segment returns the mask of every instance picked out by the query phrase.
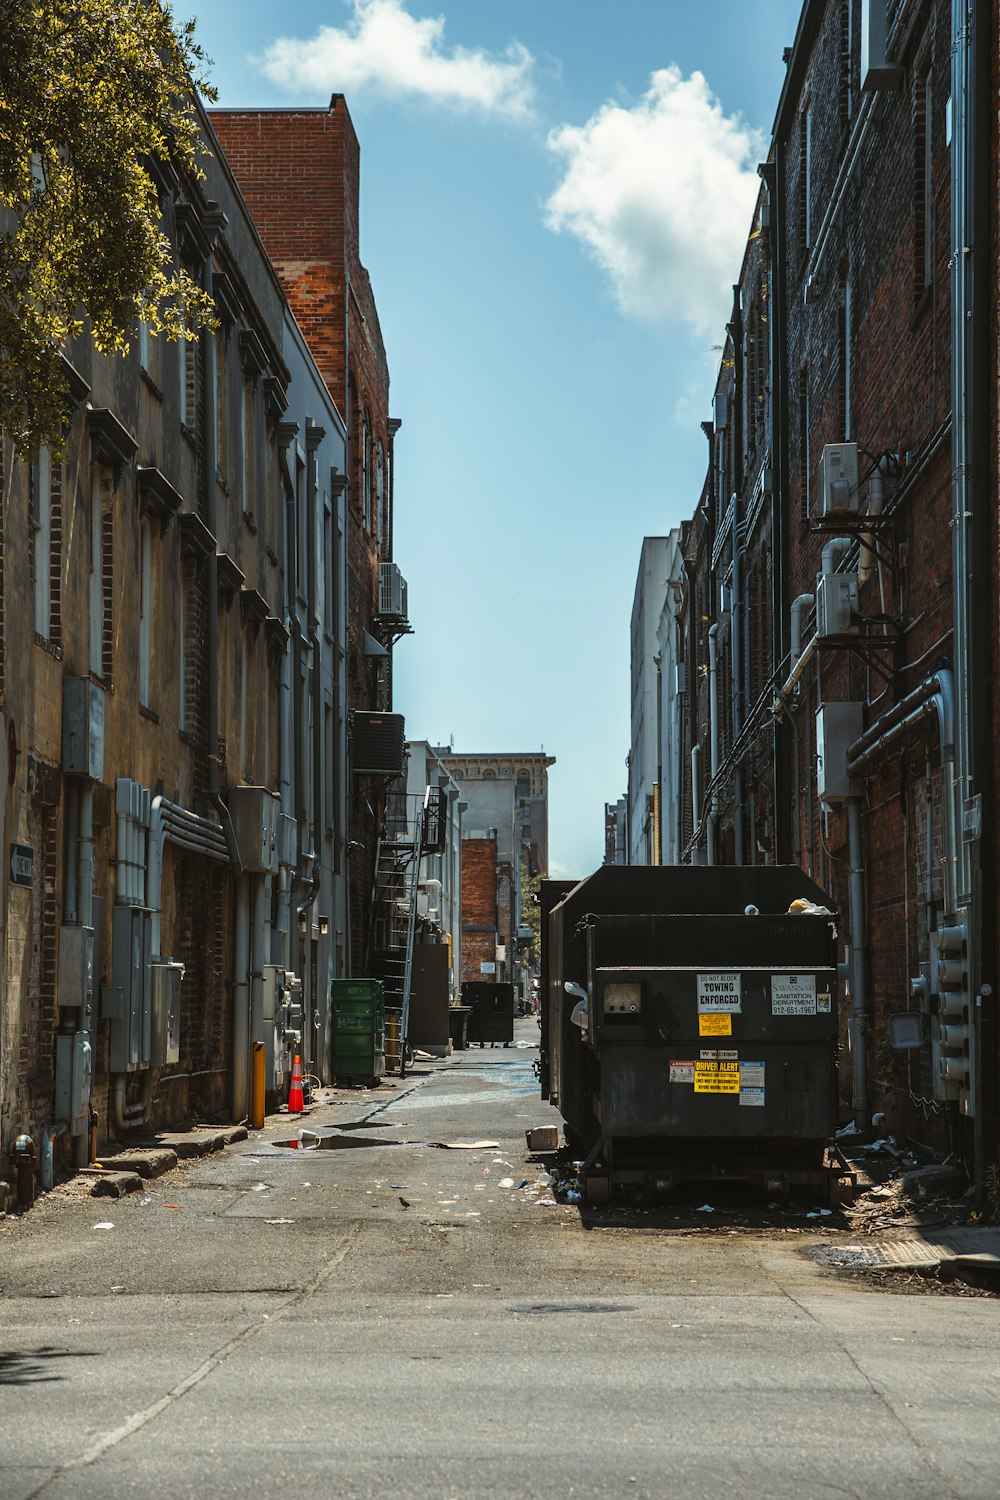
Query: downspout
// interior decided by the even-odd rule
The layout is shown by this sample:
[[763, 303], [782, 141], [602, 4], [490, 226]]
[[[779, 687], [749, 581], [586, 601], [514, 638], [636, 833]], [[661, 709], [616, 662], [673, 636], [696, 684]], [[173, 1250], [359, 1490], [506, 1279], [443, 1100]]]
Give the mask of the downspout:
[[[218, 466], [217, 400], [218, 396], [217, 349], [214, 333], [204, 326], [201, 335], [205, 370], [204, 429], [204, 480], [206, 524], [216, 544], [208, 556], [208, 589], [206, 635], [207, 672], [207, 773], [208, 795], [218, 813], [235, 873], [239, 878], [242, 868], [229, 812], [221, 796], [219, 754], [219, 647], [217, 515], [216, 477]], [[210, 299], [213, 295], [214, 279], [211, 247], [203, 259], [202, 278], [203, 288]], [[223, 211], [218, 209], [206, 219], [213, 245], [228, 221]]]
[[[692, 840], [697, 842], [701, 828], [700, 787], [700, 759], [701, 749], [700, 744], [696, 743], [691, 747], [690, 755], [691, 769], [692, 823]], [[701, 863], [697, 858], [692, 862]]]
[[[731, 604], [731, 639], [733, 686], [733, 743], [738, 743], [743, 727], [744, 697], [744, 668], [743, 565], [746, 549], [746, 526], [741, 523], [734, 527], [734, 542]], [[743, 762], [741, 756], [734, 770], [734, 812], [735, 864], [740, 865], [745, 861], [744, 792]]]
[[[971, 345], [970, 392], [972, 473], [979, 486], [972, 509], [971, 623], [974, 640], [989, 641], [996, 617], [996, 590], [992, 561], [996, 545], [987, 484], [992, 462], [991, 441], [995, 424], [988, 419], [992, 351], [996, 328], [988, 316], [992, 210], [995, 194], [991, 141], [994, 113], [992, 65], [998, 42], [993, 16], [997, 13], [986, 0], [972, 0], [971, 73], [973, 80], [971, 206], [973, 254], [973, 290], [980, 307], [969, 321]], [[984, 1209], [988, 1143], [997, 1141], [998, 1131], [997, 1016], [995, 992], [996, 922], [996, 798], [994, 764], [994, 690], [991, 672], [982, 670], [977, 656], [971, 704], [974, 787], [981, 800], [979, 839], [972, 852], [978, 863], [978, 892], [981, 903], [974, 922], [979, 933], [977, 970], [972, 976], [976, 1023], [974, 1068], [975, 1106], [973, 1158], [976, 1208]]]
[[[78, 857], [78, 912], [80, 925], [93, 931], [94, 925], [93, 899], [94, 893], [94, 877], [93, 782], [85, 780], [79, 790]], [[91, 1133], [89, 1124], [91, 1105], [88, 1097], [87, 1108], [88, 1127], [73, 1137], [74, 1165], [78, 1168], [89, 1166]], [[84, 994], [80, 1018], [80, 1031], [92, 1032], [94, 1016], [93, 993]]]
[[249, 1112], [250, 1078], [250, 1013], [248, 980], [250, 964], [250, 899], [249, 880], [241, 879], [236, 882], [234, 894], [235, 913], [234, 926], [232, 1044], [233, 1048], [232, 1069], [232, 1118], [238, 1122], [246, 1118]]
[[[785, 339], [785, 319], [787, 300], [785, 238], [786, 232], [783, 185], [786, 166], [786, 139], [780, 111], [774, 137], [773, 160], [760, 165], [759, 172], [765, 186], [770, 218], [769, 368], [770, 372], [769, 441], [774, 470], [770, 511], [772, 560], [771, 618], [773, 671], [777, 674], [788, 657], [786, 629], [786, 582], [788, 570], [788, 538], [785, 511], [789, 487], [789, 466], [787, 404], [788, 381]], [[787, 799], [780, 790], [788, 784], [788, 736], [775, 716], [772, 741], [774, 845], [776, 863], [787, 863], [791, 846], [791, 817]]]
[[850, 957], [851, 997], [852, 1001], [849, 1025], [852, 1065], [852, 1105], [856, 1125], [867, 1126], [869, 1105], [867, 1060], [868, 1024], [867, 982], [864, 937], [865, 928], [864, 875], [860, 797], [852, 796], [846, 800], [848, 833]]
[[[710, 754], [710, 783], [714, 786], [719, 763], [718, 683], [717, 666], [717, 646], [718, 624], [713, 624], [708, 631], [709, 665]], [[715, 865], [717, 859], [716, 838], [717, 793], [713, 790], [708, 817], [706, 844], [708, 865]]]

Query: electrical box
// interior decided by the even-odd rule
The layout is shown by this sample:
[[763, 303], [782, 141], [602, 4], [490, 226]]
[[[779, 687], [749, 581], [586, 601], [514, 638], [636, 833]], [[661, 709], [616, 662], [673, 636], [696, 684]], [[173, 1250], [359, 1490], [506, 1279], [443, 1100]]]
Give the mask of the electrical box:
[[816, 598], [816, 631], [819, 638], [839, 636], [858, 632], [858, 575], [854, 573], [832, 573], [822, 573], [817, 579]]
[[176, 1064], [179, 1060], [179, 1044], [181, 1001], [181, 988], [185, 970], [183, 964], [169, 960], [160, 960], [150, 965], [150, 1066], [157, 1067]]
[[137, 1071], [149, 1067], [151, 1044], [150, 994], [149, 975], [151, 956], [151, 912], [140, 906], [116, 905], [113, 911], [112, 938], [112, 984], [101, 992], [101, 1014], [111, 1020], [109, 1063], [111, 1072]]
[[79, 1136], [89, 1128], [90, 1103], [93, 1071], [93, 1055], [89, 1031], [78, 1031], [74, 1033], [58, 1033], [56, 1037], [56, 1065], [54, 1114], [55, 1120], [66, 1120], [72, 1135]]
[[104, 721], [105, 697], [103, 688], [89, 678], [65, 677], [63, 681], [63, 723], [62, 754], [64, 774], [85, 777], [95, 780], [102, 780], [104, 765]]
[[230, 788], [228, 807], [242, 867], [245, 873], [276, 873], [278, 866], [278, 831], [280, 811], [280, 799], [264, 787], [240, 786]]
[[858, 450], [856, 443], [825, 444], [821, 453], [819, 469], [819, 492], [822, 516], [832, 516], [857, 513], [859, 508]]
[[89, 1008], [93, 992], [94, 928], [74, 925], [65, 925], [60, 928], [58, 968], [58, 1003], [61, 1008]]
[[825, 802], [838, 802], [858, 793], [858, 787], [847, 774], [847, 750], [863, 733], [863, 705], [859, 702], [838, 702], [821, 705], [816, 714], [816, 777], [818, 798]]

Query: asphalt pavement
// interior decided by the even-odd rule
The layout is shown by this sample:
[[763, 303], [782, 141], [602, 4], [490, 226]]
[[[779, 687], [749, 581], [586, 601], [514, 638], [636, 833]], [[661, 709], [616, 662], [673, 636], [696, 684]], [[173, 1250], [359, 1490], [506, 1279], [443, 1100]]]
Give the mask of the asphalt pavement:
[[553, 1159], [527, 1151], [525, 1129], [557, 1120], [534, 1081], [537, 1025], [518, 1021], [515, 1045], [419, 1061], [408, 1077], [365, 1092], [324, 1091], [305, 1117], [270, 1116], [264, 1131], [177, 1166], [121, 1199], [93, 1198], [80, 1178], [55, 1189], [23, 1217], [0, 1222], [0, 1491], [5, 1500], [118, 1500], [122, 1497], [412, 1497], [416, 1500], [534, 1497], [829, 1497], [994, 1500], [1000, 1451], [1000, 1301], [869, 1290], [814, 1259], [825, 1225], [781, 1217], [740, 1229], [722, 1215], [699, 1222], [629, 1213], [596, 1217], [557, 1199], [545, 1177]]

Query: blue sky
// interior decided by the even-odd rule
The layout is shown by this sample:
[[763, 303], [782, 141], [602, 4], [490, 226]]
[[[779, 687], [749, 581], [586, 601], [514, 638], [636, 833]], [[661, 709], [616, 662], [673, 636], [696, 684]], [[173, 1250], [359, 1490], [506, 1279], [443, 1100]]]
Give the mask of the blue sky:
[[691, 515], [703, 480], [714, 370], [756, 196], [756, 164], [764, 152], [801, 6], [794, 0], [497, 0], [291, 0], [281, 8], [255, 0], [201, 0], [197, 28], [224, 106], [324, 105], [333, 91], [344, 92], [362, 144], [361, 243], [377, 302], [389, 360], [392, 412], [403, 424], [396, 442], [396, 559], [407, 579], [414, 630], [396, 649], [396, 707], [406, 714], [407, 734], [469, 751], [544, 750], [558, 759], [550, 774], [550, 873], [584, 876], [603, 858], [603, 807], [625, 790], [629, 733], [629, 621], [642, 536], [665, 532]]

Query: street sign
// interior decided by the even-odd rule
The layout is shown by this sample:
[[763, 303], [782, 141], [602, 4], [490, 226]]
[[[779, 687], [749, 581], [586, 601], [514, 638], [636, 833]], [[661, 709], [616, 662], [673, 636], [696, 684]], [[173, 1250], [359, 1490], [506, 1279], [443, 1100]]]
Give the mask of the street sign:
[[33, 883], [33, 848], [13, 843], [10, 846], [10, 881], [13, 886], [31, 887]]

